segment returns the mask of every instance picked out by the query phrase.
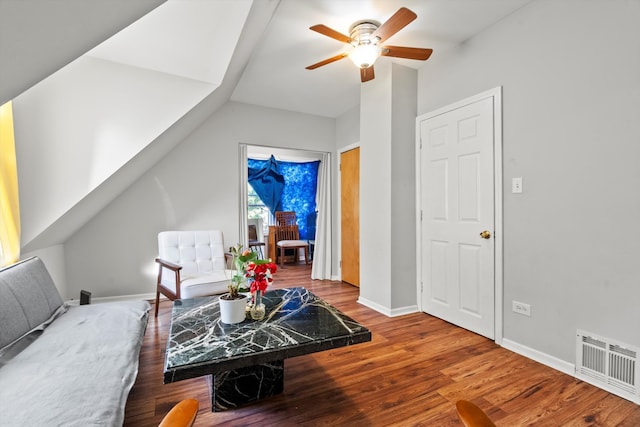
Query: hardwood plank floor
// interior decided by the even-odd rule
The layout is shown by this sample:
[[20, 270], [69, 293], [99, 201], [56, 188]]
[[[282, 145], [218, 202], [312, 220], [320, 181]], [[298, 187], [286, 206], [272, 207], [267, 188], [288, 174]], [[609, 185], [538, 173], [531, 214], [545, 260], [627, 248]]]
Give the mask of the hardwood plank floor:
[[231, 411], [212, 413], [208, 385], [204, 377], [162, 385], [164, 354], [170, 320], [171, 302], [161, 302], [159, 318], [150, 318], [141, 352], [139, 375], [127, 401], [125, 426], [156, 426], [175, 403], [186, 398], [194, 397], [201, 403], [195, 426], [320, 426], [460, 426], [454, 406], [457, 399], [471, 400], [483, 408], [498, 426], [640, 426], [640, 406], [502, 348], [485, 338], [423, 313], [389, 318], [357, 303], [358, 289], [346, 283], [310, 280], [310, 266], [286, 266], [277, 273], [274, 288], [304, 286], [373, 331], [371, 342], [285, 360], [285, 390], [281, 395]]

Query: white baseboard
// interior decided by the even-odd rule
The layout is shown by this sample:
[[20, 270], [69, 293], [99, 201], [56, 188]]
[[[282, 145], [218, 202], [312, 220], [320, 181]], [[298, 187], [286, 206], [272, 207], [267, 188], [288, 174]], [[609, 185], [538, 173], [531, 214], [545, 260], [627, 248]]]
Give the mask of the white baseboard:
[[552, 368], [606, 391], [640, 405], [640, 396], [636, 396], [631, 394], [623, 394], [618, 390], [584, 376], [576, 374], [576, 368], [575, 364], [570, 363], [528, 347], [513, 341], [504, 338], [502, 342], [502, 347]]
[[409, 306], [398, 308], [392, 309], [391, 312], [391, 317], [395, 317], [404, 315], [411, 314], [418, 312], [418, 308], [417, 305], [411, 305], [413, 306]]
[[363, 305], [389, 317], [395, 317], [413, 313], [418, 312], [417, 305], [403, 307], [392, 309], [390, 309], [379, 304], [366, 299], [360, 296], [357, 301], [359, 303]]
[[363, 305], [376, 311], [389, 317], [391, 317], [391, 311], [387, 308], [383, 306], [368, 300], [360, 296], [357, 301], [358, 303]]
[[570, 363], [534, 349], [523, 345], [503, 337], [502, 343], [502, 347], [552, 368], [571, 376], [575, 378], [575, 364]]

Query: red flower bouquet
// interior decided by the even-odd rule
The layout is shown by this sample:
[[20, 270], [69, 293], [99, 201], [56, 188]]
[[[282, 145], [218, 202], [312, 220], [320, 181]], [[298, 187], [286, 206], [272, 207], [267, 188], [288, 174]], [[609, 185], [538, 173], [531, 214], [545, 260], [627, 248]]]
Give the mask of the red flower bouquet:
[[258, 291], [265, 292], [268, 286], [273, 280], [273, 276], [277, 271], [277, 265], [269, 260], [258, 260], [249, 263], [246, 269], [246, 277], [250, 283], [250, 289], [251, 293]]

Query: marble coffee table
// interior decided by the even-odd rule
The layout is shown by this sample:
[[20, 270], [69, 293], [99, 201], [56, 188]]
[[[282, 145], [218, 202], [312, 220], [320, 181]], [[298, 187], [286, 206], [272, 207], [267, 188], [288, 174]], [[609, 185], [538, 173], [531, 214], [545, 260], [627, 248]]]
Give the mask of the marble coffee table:
[[354, 344], [370, 341], [372, 336], [369, 330], [306, 289], [301, 287], [268, 291], [263, 297], [267, 313], [263, 321], [255, 321], [248, 318], [237, 325], [227, 325], [220, 321], [218, 296], [178, 300], [174, 301], [170, 333], [167, 344], [164, 371], [164, 383], [172, 382], [202, 376], [209, 376], [211, 388], [212, 411], [216, 412], [234, 408], [238, 406], [281, 393], [284, 385], [284, 359]]

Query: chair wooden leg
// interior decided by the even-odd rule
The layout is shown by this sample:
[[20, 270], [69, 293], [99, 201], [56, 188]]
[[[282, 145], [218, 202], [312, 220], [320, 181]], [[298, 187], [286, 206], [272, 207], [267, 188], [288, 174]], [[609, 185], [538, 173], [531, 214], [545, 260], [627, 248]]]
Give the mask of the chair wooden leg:
[[156, 292], [155, 305], [155, 317], [158, 317], [159, 305], [159, 300], [160, 292], [157, 288]]

